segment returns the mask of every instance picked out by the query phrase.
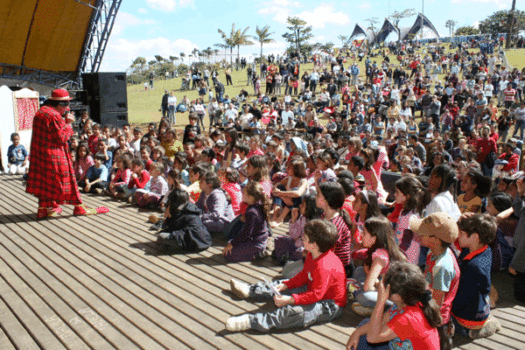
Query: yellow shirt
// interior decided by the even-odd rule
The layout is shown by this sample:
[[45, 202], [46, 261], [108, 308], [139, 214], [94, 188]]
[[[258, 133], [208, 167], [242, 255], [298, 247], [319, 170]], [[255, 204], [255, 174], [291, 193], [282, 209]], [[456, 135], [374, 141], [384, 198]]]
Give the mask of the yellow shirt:
[[174, 140], [172, 144], [166, 143], [168, 142], [164, 142], [160, 145], [165, 149], [165, 155], [171, 159], [172, 159], [177, 152], [179, 152], [183, 151], [183, 146], [181, 142], [177, 140]]
[[[461, 213], [473, 212], [476, 213], [481, 213], [481, 211], [482, 201], [480, 197], [476, 196], [469, 201], [467, 203], [464, 199], [465, 194], [461, 194], [463, 195], [458, 196], [457, 203]], [[474, 207], [478, 207], [477, 211], [473, 211]]]

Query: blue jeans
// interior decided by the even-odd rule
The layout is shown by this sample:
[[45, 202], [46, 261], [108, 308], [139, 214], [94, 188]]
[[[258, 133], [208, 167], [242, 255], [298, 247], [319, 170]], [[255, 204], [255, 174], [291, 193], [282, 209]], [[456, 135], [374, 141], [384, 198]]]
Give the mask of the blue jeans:
[[[286, 205], [283, 200], [279, 197], [273, 197], [273, 203], [278, 206], [282, 208], [287, 207], [291, 210], [293, 208], [298, 208], [300, 205], [302, 201], [302, 197], [292, 198], [292, 202], [293, 202], [291, 206]], [[277, 188], [282, 191], [286, 191], [286, 187], [283, 185], [279, 185]], [[292, 189], [296, 191], [296, 188]]]
[[[364, 335], [359, 338], [359, 342], [357, 346], [357, 350], [389, 350], [389, 342], [375, 343], [369, 343], [367, 340], [367, 335]], [[368, 318], [364, 318], [359, 324], [357, 328], [358, 328], [368, 323], [371, 320]]]
[[520, 137], [523, 141], [524, 136], [525, 124], [525, 120], [516, 120], [516, 122], [513, 136], [511, 137], [515, 137], [517, 134], [519, 128], [520, 133]]
[[[267, 332], [273, 328], [279, 329], [294, 328], [302, 328], [307, 327], [315, 323], [330, 322], [342, 315], [343, 309], [336, 304], [333, 300], [323, 300], [309, 305], [288, 305], [269, 312], [262, 312], [250, 315], [251, 328], [263, 332]], [[249, 297], [257, 301], [269, 301], [274, 299], [269, 287], [264, 282], [260, 282], [250, 286], [250, 290]], [[307, 290], [307, 285], [283, 292], [283, 294], [289, 295], [301, 293]], [[275, 287], [282, 282], [282, 280], [271, 282]]]
[[[358, 266], [355, 271], [353, 277], [358, 283], [360, 287], [360, 289], [354, 292], [354, 297], [357, 302], [364, 307], [372, 308], [376, 306], [378, 293], [377, 291], [370, 291], [366, 292], [362, 289], [367, 276], [362, 266]], [[393, 304], [391, 301], [387, 301], [385, 306], [389, 307]]]

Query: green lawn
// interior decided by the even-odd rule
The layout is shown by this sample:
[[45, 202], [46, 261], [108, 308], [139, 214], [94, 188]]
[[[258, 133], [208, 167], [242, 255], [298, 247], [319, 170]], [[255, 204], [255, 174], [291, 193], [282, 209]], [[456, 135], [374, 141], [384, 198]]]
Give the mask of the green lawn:
[[520, 70], [524, 68], [525, 66], [525, 49], [512, 49], [506, 51], [506, 55], [509, 63], [510, 64], [515, 68], [517, 68]]

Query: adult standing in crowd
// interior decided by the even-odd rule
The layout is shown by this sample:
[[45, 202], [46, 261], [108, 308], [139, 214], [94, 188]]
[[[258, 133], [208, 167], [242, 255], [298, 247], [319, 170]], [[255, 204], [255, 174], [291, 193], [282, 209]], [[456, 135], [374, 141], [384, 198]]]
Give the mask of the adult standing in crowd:
[[75, 206], [73, 215], [86, 215], [104, 213], [110, 211], [105, 206], [89, 210], [82, 202], [75, 178], [75, 173], [69, 150], [68, 141], [74, 132], [71, 124], [76, 120], [70, 112], [69, 104], [71, 99], [67, 90], [62, 89], [56, 89], [36, 114], [33, 121], [32, 139], [30, 149], [30, 165], [27, 180], [26, 192], [35, 195], [39, 200], [37, 219], [55, 216], [62, 212], [60, 205], [65, 204], [71, 204]]

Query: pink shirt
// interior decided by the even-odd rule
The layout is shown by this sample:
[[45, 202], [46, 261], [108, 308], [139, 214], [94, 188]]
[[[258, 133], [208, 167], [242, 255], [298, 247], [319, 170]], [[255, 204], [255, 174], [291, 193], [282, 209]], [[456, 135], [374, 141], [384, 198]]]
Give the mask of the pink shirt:
[[222, 188], [228, 193], [231, 199], [231, 203], [233, 211], [235, 216], [238, 216], [240, 213], [240, 205], [242, 201], [242, 193], [240, 185], [236, 183], [235, 183], [228, 182], [224, 184]]

